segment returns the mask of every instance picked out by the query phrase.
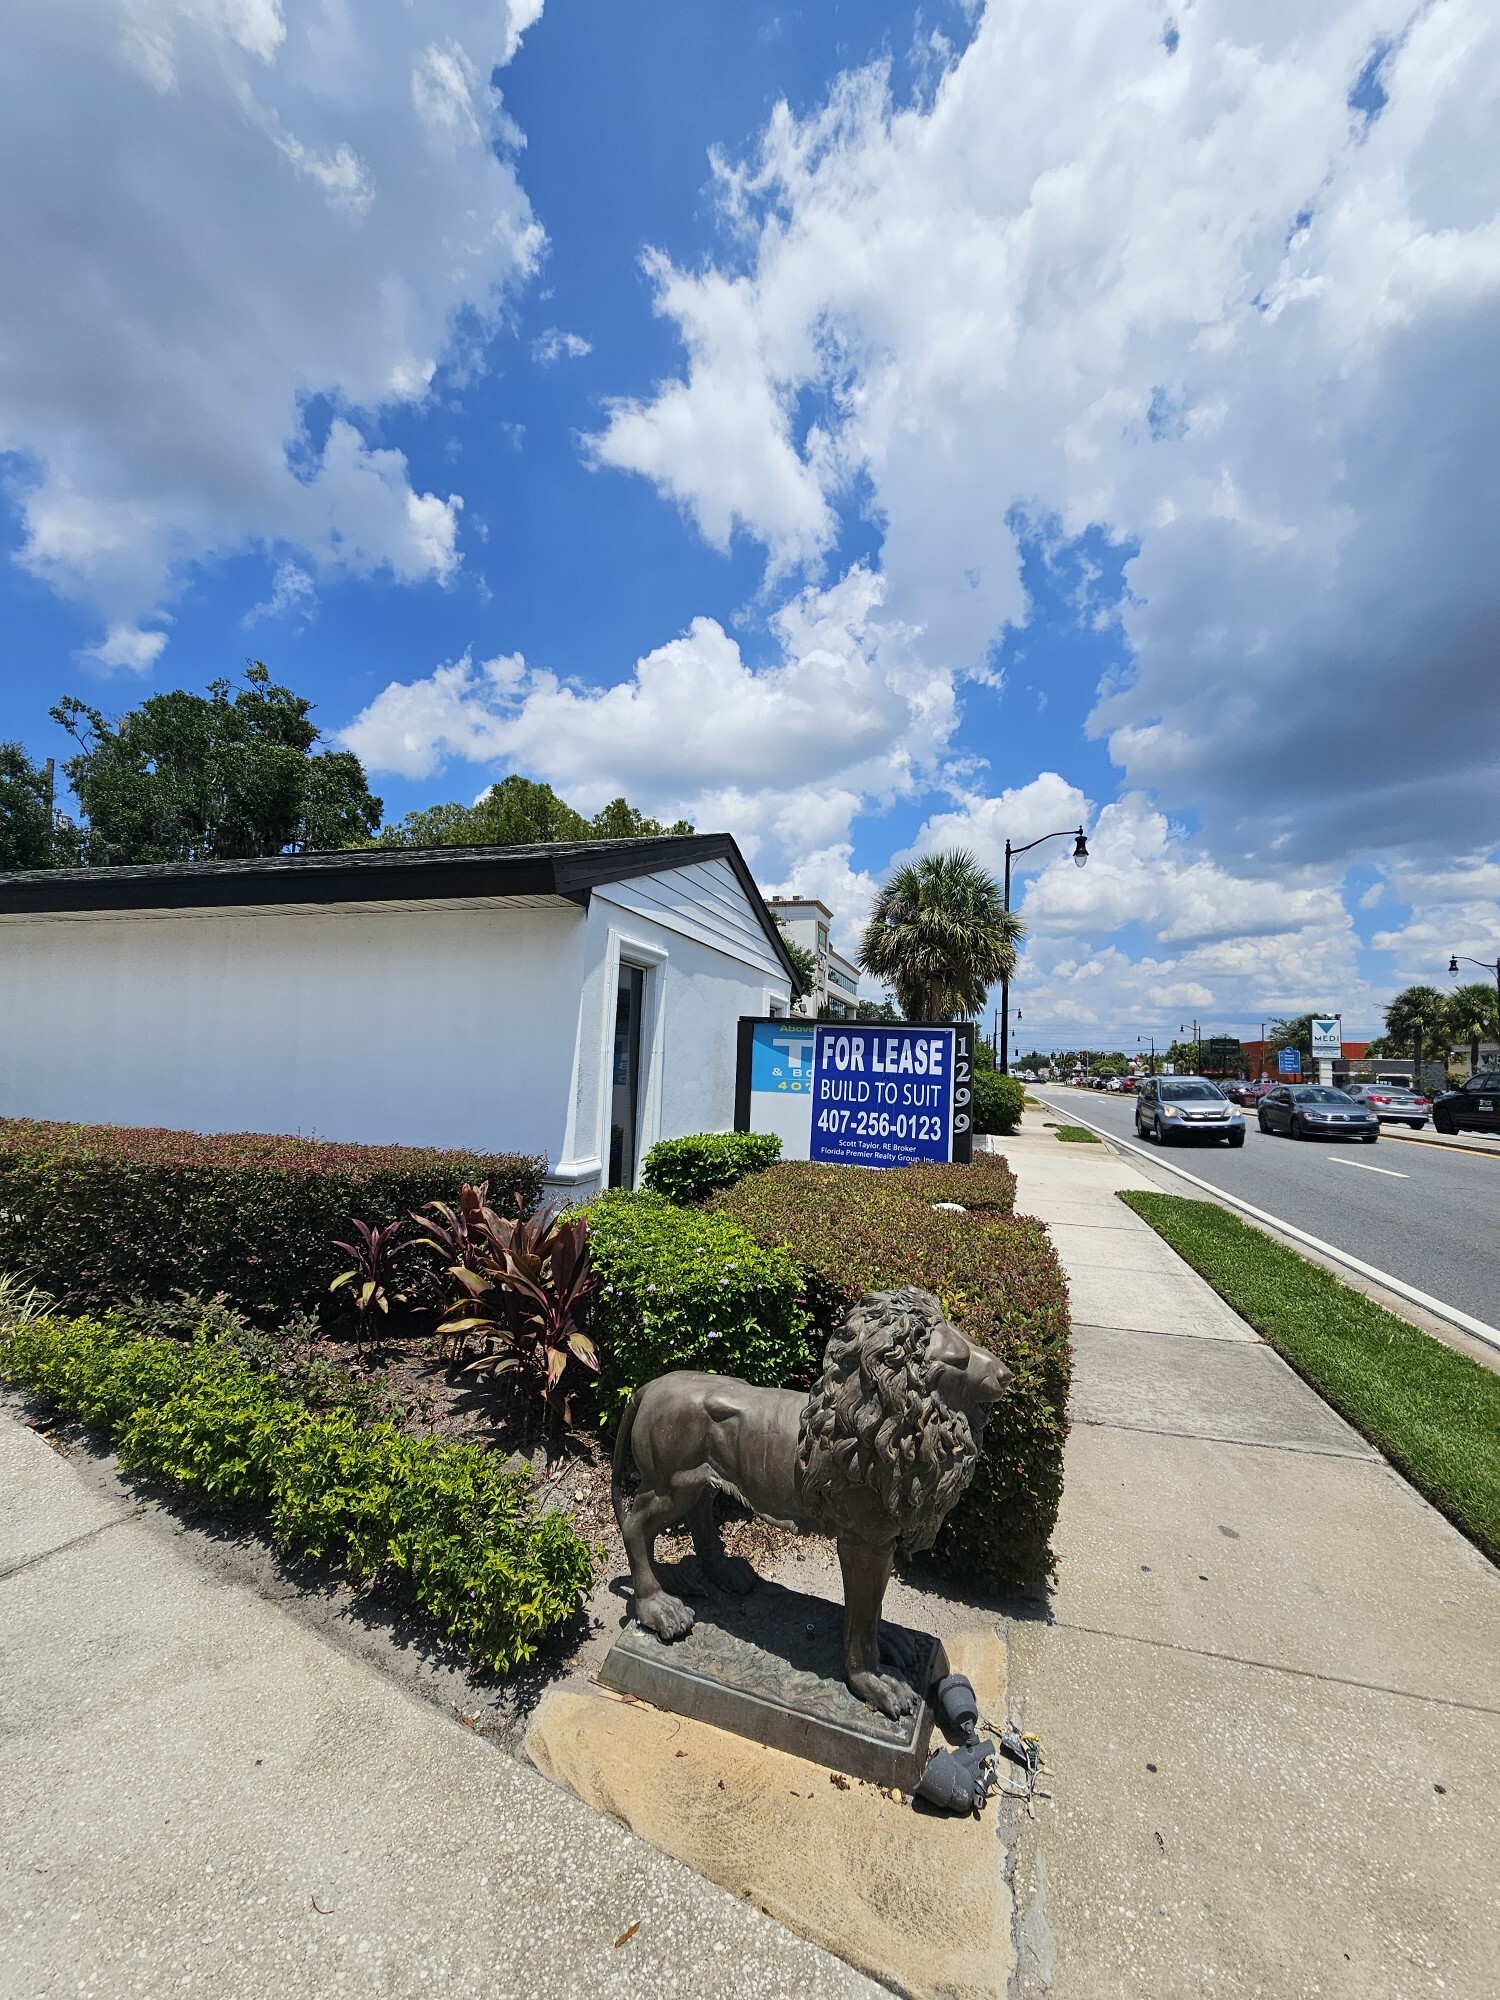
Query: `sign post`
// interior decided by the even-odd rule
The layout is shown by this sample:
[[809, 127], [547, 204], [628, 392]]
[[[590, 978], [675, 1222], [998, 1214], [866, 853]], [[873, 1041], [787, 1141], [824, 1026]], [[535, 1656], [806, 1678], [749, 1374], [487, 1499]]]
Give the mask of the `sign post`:
[[741, 1020], [735, 1120], [737, 1130], [774, 1132], [782, 1138], [783, 1157], [880, 1168], [934, 1161], [966, 1162], [973, 1156], [972, 1024], [810, 1023], [747, 1017]]
[[1297, 1049], [1283, 1048], [1277, 1051], [1278, 1074], [1291, 1077], [1301, 1077], [1301, 1062], [1300, 1053]]
[[1311, 1052], [1317, 1067], [1319, 1084], [1331, 1085], [1333, 1081], [1333, 1063], [1342, 1056], [1341, 1014], [1330, 1017], [1311, 1017]]

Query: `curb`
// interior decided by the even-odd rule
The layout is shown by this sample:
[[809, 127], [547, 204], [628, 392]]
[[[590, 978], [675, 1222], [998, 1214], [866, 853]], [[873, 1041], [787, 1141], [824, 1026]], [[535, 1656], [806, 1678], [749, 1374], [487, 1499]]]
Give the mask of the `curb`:
[[[1471, 1156], [1500, 1158], [1500, 1148], [1471, 1144], [1461, 1139], [1444, 1134], [1435, 1134], [1431, 1137], [1407, 1133], [1399, 1133], [1382, 1129], [1382, 1139], [1394, 1139], [1402, 1143], [1409, 1143], [1435, 1148], [1438, 1152], [1463, 1151]], [[1440, 1139], [1443, 1143], [1435, 1144]]]

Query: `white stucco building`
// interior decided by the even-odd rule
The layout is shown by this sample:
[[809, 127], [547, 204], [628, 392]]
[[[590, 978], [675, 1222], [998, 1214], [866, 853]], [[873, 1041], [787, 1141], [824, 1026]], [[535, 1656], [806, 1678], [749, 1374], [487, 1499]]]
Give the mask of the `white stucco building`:
[[313, 1134], [335, 1140], [451, 1146], [545, 1154], [552, 1189], [566, 1197], [633, 1181], [642, 1154], [656, 1138], [733, 1126], [737, 1019], [788, 1011], [797, 985], [784, 945], [733, 839], [726, 834], [511, 848], [380, 849], [235, 862], [0, 874], [0, 1115], [199, 1130]]

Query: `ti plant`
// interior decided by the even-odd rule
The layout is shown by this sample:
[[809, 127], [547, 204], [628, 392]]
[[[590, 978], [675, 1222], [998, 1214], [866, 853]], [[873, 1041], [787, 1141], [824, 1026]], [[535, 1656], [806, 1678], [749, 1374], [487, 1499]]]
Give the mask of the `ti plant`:
[[388, 1315], [392, 1304], [405, 1304], [405, 1294], [398, 1288], [397, 1255], [411, 1244], [403, 1234], [404, 1224], [398, 1222], [382, 1227], [352, 1217], [355, 1241], [336, 1240], [334, 1246], [348, 1252], [354, 1263], [331, 1282], [330, 1293], [349, 1288], [355, 1308], [357, 1345], [363, 1355], [368, 1330], [375, 1324], [374, 1314]]
[[469, 1372], [492, 1377], [511, 1376], [540, 1395], [548, 1420], [570, 1423], [572, 1398], [563, 1394], [562, 1385], [570, 1360], [597, 1374], [600, 1362], [594, 1342], [578, 1323], [581, 1310], [597, 1281], [592, 1270], [587, 1218], [546, 1209], [528, 1217], [519, 1207], [514, 1215], [501, 1215], [487, 1202], [485, 1189], [462, 1188], [457, 1210], [439, 1203], [415, 1218], [429, 1245], [444, 1254], [459, 1252], [446, 1266], [456, 1297], [439, 1330], [442, 1337], [456, 1342], [455, 1355], [466, 1352], [469, 1335], [483, 1336], [485, 1350], [466, 1364]]

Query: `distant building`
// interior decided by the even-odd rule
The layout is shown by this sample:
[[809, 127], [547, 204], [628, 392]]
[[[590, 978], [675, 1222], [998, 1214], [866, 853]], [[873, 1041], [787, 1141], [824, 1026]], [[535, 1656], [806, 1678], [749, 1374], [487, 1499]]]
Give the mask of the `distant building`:
[[767, 899], [770, 909], [790, 940], [813, 954], [816, 966], [814, 991], [804, 996], [794, 1011], [814, 1016], [825, 1010], [840, 1017], [853, 1017], [858, 997], [859, 969], [834, 949], [830, 942], [831, 911], [817, 899], [773, 897]]

